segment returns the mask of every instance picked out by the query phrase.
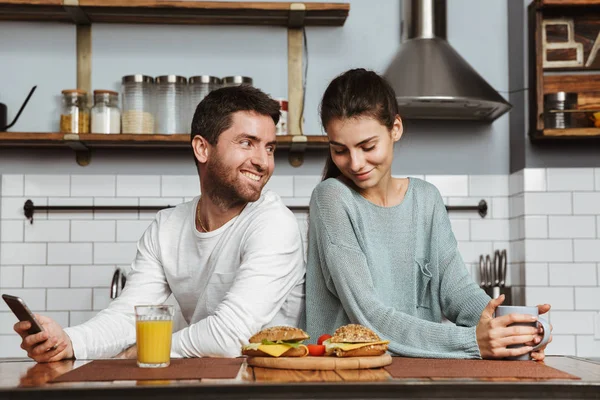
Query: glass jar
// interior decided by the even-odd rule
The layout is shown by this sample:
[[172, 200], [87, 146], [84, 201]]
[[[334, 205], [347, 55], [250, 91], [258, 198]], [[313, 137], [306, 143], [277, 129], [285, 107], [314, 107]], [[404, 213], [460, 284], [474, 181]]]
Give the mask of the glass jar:
[[156, 102], [156, 133], [161, 134], [174, 134], [189, 133], [191, 124], [188, 117], [187, 78], [174, 75], [160, 76], [155, 78], [156, 86], [155, 96]]
[[189, 79], [189, 114], [186, 121], [191, 125], [195, 111], [198, 105], [204, 98], [210, 92], [221, 87], [221, 79], [217, 77], [206, 75], [199, 76], [194, 76]]
[[153, 134], [155, 130], [155, 121], [153, 101], [154, 81], [152, 77], [139, 74], [124, 76], [122, 79], [122, 111], [121, 115], [122, 127], [123, 134]]
[[223, 87], [227, 87], [244, 85], [248, 85], [252, 86], [253, 84], [253, 80], [251, 77], [239, 76], [227, 76], [222, 79], [222, 83]]
[[118, 105], [118, 92], [107, 90], [94, 90], [94, 105], [91, 110], [91, 133], [106, 134], [119, 134], [121, 130], [121, 117]]
[[79, 89], [62, 90], [62, 107], [60, 121], [60, 131], [64, 133], [74, 133], [78, 134], [89, 133], [89, 129], [90, 125], [89, 121], [89, 111], [87, 107], [87, 92]]

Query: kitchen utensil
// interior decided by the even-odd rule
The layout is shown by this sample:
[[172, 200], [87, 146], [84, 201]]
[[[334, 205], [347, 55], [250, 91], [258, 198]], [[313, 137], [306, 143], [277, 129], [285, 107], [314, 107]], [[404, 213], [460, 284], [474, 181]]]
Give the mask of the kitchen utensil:
[[507, 266], [507, 254], [506, 249], [503, 249], [501, 253], [500, 260], [500, 279], [499, 286], [501, 287], [505, 287], [506, 280]]
[[491, 259], [489, 255], [486, 255], [486, 281], [486, 287], [490, 288], [491, 286], [492, 288], [492, 263]]
[[501, 257], [500, 252], [501, 251], [497, 250], [494, 252], [493, 267], [493, 285], [495, 286], [499, 286], [500, 278], [499, 280], [500, 273]]
[[500, 289], [499, 285], [500, 281], [500, 272], [501, 258], [500, 251], [496, 250], [494, 253], [493, 262], [493, 283], [492, 298], [497, 299], [500, 295]]
[[482, 288], [486, 287], [486, 282], [487, 282], [485, 269], [485, 265], [484, 256], [480, 254], [479, 265], [480, 285]]
[[5, 132], [16, 123], [22, 112], [24, 108], [27, 104], [33, 93], [36, 90], [37, 86], [33, 86], [25, 100], [21, 106], [13, 121], [7, 125], [7, 109], [6, 104], [0, 103], [0, 132]]

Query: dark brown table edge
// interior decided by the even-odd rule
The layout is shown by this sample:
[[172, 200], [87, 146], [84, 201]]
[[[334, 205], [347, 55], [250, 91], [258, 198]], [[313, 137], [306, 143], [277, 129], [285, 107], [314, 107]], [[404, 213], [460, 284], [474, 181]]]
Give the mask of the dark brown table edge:
[[364, 383], [311, 383], [267, 384], [259, 383], [237, 384], [200, 384], [133, 387], [96, 387], [32, 388], [0, 390], [0, 398], [33, 400], [40, 399], [126, 399], [146, 399], [150, 397], [154, 400], [165, 399], [251, 399], [274, 399], [279, 398], [292, 399], [309, 398], [313, 399], [382, 398], [443, 398], [466, 399], [482, 398], [489, 399], [507, 398], [522, 399], [558, 398], [579, 399], [600, 399], [600, 382], [593, 383], [577, 381], [569, 382], [562, 381], [536, 382], [486, 382], [461, 380], [450, 382], [428, 381], [399, 381]]

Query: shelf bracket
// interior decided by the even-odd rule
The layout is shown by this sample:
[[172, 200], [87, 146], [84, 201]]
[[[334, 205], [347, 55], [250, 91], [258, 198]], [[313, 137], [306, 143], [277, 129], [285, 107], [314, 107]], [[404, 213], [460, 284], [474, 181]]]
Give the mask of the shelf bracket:
[[304, 22], [306, 14], [306, 5], [303, 3], [290, 3], [290, 10], [288, 22], [288, 28], [300, 29], [304, 26]]
[[78, 134], [64, 134], [64, 140], [65, 144], [75, 151], [76, 161], [78, 165], [82, 166], [86, 166], [90, 164], [91, 160], [91, 150], [82, 143]]
[[304, 92], [303, 83], [303, 27], [306, 11], [306, 6], [302, 3], [291, 3], [288, 24], [288, 122], [288, 135], [302, 135], [302, 109]]
[[292, 141], [290, 149], [288, 156], [288, 160], [290, 164], [294, 167], [298, 167], [302, 165], [304, 161], [304, 154], [307, 147], [307, 143], [308, 141], [306, 135], [298, 135], [292, 137]]
[[63, 0], [62, 5], [66, 12], [71, 18], [76, 25], [90, 25], [91, 21], [85, 12], [80, 8], [79, 4], [79, 0]]

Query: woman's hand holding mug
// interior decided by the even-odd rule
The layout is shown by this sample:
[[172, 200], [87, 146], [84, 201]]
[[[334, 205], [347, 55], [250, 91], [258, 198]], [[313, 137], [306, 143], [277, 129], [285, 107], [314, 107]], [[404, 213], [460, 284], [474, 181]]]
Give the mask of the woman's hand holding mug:
[[[539, 317], [539, 313], [546, 313], [550, 308], [549, 304], [536, 307], [500, 306], [504, 300], [504, 294], [497, 299], [492, 299], [482, 313], [476, 329], [476, 335], [481, 357], [485, 359], [500, 359], [505, 358], [515, 360], [527, 360], [531, 357], [539, 361], [544, 360], [544, 349], [551, 340], [551, 325], [544, 319]], [[543, 326], [538, 328], [538, 323]]]

